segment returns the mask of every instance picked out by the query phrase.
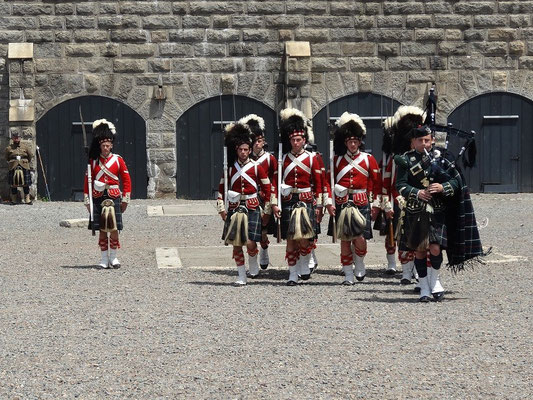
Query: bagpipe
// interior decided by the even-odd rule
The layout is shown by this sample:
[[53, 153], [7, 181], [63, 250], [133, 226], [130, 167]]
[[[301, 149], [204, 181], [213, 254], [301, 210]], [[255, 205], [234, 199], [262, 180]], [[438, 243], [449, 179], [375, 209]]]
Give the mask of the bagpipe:
[[[433, 137], [443, 137], [443, 143], [434, 145], [431, 152], [426, 153], [427, 160], [431, 165], [432, 174], [435, 182], [442, 183], [438, 181], [449, 177], [449, 170], [453, 168], [457, 169], [462, 178], [464, 178], [462, 168], [471, 168], [475, 165], [477, 152], [475, 140], [475, 131], [468, 132], [457, 128], [450, 123], [446, 125], [441, 125], [436, 123], [437, 100], [437, 96], [435, 92], [435, 85], [433, 84], [428, 93], [428, 97], [426, 103], [426, 118], [425, 123], [432, 132]], [[450, 148], [450, 140], [454, 141], [454, 148]]]

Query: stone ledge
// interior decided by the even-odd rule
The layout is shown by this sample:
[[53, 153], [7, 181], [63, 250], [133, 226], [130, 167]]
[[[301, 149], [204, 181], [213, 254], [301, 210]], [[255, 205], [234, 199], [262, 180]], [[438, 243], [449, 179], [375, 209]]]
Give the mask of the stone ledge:
[[83, 219], [69, 219], [61, 221], [60, 220], [59, 226], [69, 228], [74, 227], [87, 227], [89, 222], [89, 218], [85, 218]]

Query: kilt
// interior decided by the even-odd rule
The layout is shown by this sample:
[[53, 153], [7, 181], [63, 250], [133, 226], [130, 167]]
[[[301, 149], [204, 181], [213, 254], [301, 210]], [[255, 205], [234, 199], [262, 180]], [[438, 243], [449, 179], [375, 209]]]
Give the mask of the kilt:
[[[300, 202], [298, 194], [293, 194], [290, 201], [282, 201], [281, 229], [281, 239], [287, 239], [287, 233], [291, 215], [293, 207], [296, 203]], [[305, 203], [308, 215], [312, 225], [314, 231], [316, 232], [316, 225], [315, 208], [312, 203]], [[274, 236], [277, 237], [277, 231]]]
[[[266, 233], [271, 235], [277, 232], [277, 227], [276, 218], [271, 214], [267, 225], [266, 226], [262, 226], [262, 232], [266, 231]], [[260, 205], [262, 210], [264, 210], [264, 202], [260, 197]]]
[[[261, 212], [259, 207], [254, 210], [248, 210], [248, 239], [255, 242], [261, 242]], [[229, 226], [231, 217], [236, 209], [228, 211], [226, 219], [224, 223], [222, 238], [224, 240], [226, 236], [227, 230]], [[246, 206], [246, 201], [241, 201], [240, 206]]]
[[20, 165], [15, 168], [9, 171], [8, 176], [8, 184], [13, 187], [13, 182], [14, 174], [16, 169], [20, 169], [23, 171], [24, 177], [24, 186], [31, 186], [32, 182], [30, 170], [22, 168]]
[[[101, 204], [104, 200], [109, 199], [113, 200], [115, 215], [117, 224], [117, 228], [120, 232], [123, 228], [121, 206], [121, 198], [112, 198], [108, 196], [107, 190], [105, 190], [103, 195], [97, 198], [93, 198], [93, 223], [95, 231], [100, 229], [100, 219], [102, 208]], [[91, 229], [90, 222], [88, 228]]]
[[[363, 206], [357, 206], [362, 215], [366, 218], [366, 226], [364, 230], [363, 237], [368, 240], [373, 238], [371, 217], [370, 204]], [[333, 236], [332, 231], [333, 233], [333, 221], [330, 215], [328, 226], [328, 230], [327, 235], [329, 236]], [[337, 204], [336, 203], [335, 220], [337, 223], [340, 213], [341, 209], [341, 205]]]
[[[445, 221], [445, 212], [440, 210], [428, 215], [429, 219], [429, 244], [439, 244], [443, 248], [447, 248], [447, 231]], [[410, 213], [405, 210], [405, 213], [403, 219], [403, 223], [401, 227], [400, 235], [398, 245], [399, 250], [406, 251], [416, 251], [416, 249], [409, 246], [409, 233], [414, 232], [418, 232], [421, 228], [418, 219], [421, 213], [425, 213], [425, 211], [414, 213]]]

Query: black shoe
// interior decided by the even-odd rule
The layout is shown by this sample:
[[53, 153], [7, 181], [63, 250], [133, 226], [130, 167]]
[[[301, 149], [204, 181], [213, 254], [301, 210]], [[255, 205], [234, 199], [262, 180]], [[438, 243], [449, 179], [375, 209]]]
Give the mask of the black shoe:
[[259, 277], [259, 274], [255, 274], [255, 275], [248, 274], [248, 277], [252, 279], [255, 279]]
[[421, 302], [426, 303], [430, 301], [430, 297], [426, 296], [423, 296], [419, 298], [419, 302]]
[[421, 289], [420, 287], [415, 287], [413, 290], [414, 293], [420, 293]]
[[310, 274], [304, 274], [300, 275], [300, 278], [305, 281], [310, 279]]
[[264, 270], [266, 270], [268, 268], [268, 264], [260, 264], [260, 268]]
[[347, 280], [345, 280], [341, 283], [343, 284], [341, 285], [350, 286], [354, 285], [354, 282], [351, 282]]
[[402, 278], [400, 282], [401, 285], [407, 285], [412, 284], [411, 280], [410, 280], [406, 278]]
[[396, 270], [391, 269], [387, 269], [385, 272], [386, 275], [391, 275], [391, 276], [396, 274]]
[[298, 283], [292, 280], [290, 280], [285, 284], [288, 286], [297, 286], [298, 284]]
[[360, 277], [356, 276], [357, 281], [361, 282], [362, 281], [363, 281], [366, 275], [366, 274]]
[[440, 292], [436, 293], [433, 293], [433, 297], [434, 301], [439, 302], [443, 300], [444, 296], [444, 292]]

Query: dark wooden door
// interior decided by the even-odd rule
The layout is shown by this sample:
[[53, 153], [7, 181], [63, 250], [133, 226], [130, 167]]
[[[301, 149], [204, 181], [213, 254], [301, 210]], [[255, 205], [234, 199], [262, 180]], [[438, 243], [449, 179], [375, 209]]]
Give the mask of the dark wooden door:
[[[178, 198], [199, 199], [213, 199], [223, 172], [223, 134], [221, 130], [220, 120], [225, 125], [248, 114], [253, 113], [262, 117], [265, 121], [267, 142], [270, 150], [277, 150], [278, 137], [275, 133], [276, 121], [276, 114], [270, 107], [256, 100], [240, 96], [223, 95], [225, 96], [207, 99], [197, 104], [184, 113], [177, 121], [176, 131], [177, 155], [176, 194]], [[222, 117], [221, 114], [221, 100], [222, 102]]]
[[[88, 136], [88, 146], [92, 139], [92, 121], [101, 118], [105, 118], [115, 124], [117, 133], [115, 138], [113, 152], [122, 156], [127, 164], [132, 181], [132, 198], [146, 198], [147, 186], [146, 124], [141, 116], [124, 104], [109, 98], [98, 96], [85, 96], [63, 102], [47, 112], [36, 124], [37, 134], [37, 143], [41, 153], [52, 200], [83, 200], [83, 182], [87, 164], [87, 158], [84, 151], [79, 109], [80, 103]], [[40, 178], [38, 182], [38, 193], [42, 196], [46, 195], [44, 179]], [[42, 172], [39, 165], [38, 171], [41, 176]]]
[[[448, 119], [455, 127], [468, 131], [472, 130], [476, 131], [477, 162], [473, 169], [464, 170], [467, 183], [473, 192], [498, 192], [502, 193], [524, 191], [529, 192], [533, 190], [532, 183], [532, 158], [533, 142], [532, 138], [533, 120], [533, 102], [521, 96], [508, 93], [495, 92], [476, 97], [466, 102], [451, 113]], [[452, 136], [450, 140], [450, 149], [457, 154], [461, 142]]]
[[[363, 120], [367, 130], [365, 142], [365, 151], [371, 152], [379, 163], [382, 157], [382, 149], [381, 151], [383, 133], [382, 126], [382, 119], [392, 115], [401, 104], [397, 101], [393, 100], [389, 97], [371, 93], [357, 93], [332, 101], [329, 106], [330, 112], [330, 117], [333, 123], [345, 111], [358, 114]], [[326, 121], [327, 111], [325, 107], [317, 113], [313, 119], [313, 126], [316, 142], [319, 150], [324, 156], [325, 161], [329, 158], [329, 138]]]

